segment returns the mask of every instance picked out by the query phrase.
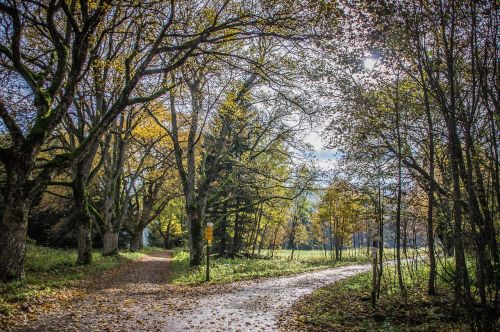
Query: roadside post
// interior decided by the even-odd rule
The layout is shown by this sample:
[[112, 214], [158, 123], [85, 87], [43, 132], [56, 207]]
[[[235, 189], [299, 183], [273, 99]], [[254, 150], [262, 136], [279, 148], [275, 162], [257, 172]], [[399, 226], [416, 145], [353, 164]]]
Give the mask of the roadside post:
[[206, 272], [206, 281], [207, 283], [210, 279], [210, 249], [213, 239], [213, 223], [207, 223], [205, 230], [204, 236], [206, 241], [207, 241], [207, 251], [206, 249], [207, 254], [206, 261], [207, 261]]
[[380, 239], [380, 235], [376, 234], [373, 236], [372, 251], [371, 249], [372, 267], [372, 281], [371, 298], [371, 302], [372, 306], [376, 306], [376, 300], [377, 278], [377, 254], [379, 246]]

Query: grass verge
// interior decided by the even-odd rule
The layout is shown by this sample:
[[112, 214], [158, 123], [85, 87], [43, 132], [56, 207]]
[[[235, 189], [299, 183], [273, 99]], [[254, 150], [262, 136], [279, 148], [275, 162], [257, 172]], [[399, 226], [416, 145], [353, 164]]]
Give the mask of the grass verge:
[[91, 265], [79, 266], [75, 264], [77, 256], [76, 250], [67, 250], [50, 248], [28, 244], [25, 264], [25, 271], [26, 275], [24, 279], [7, 283], [0, 283], [0, 315], [7, 315], [22, 306], [24, 302], [29, 301], [33, 302], [42, 297], [48, 297], [62, 290], [87, 276], [106, 270], [110, 269], [127, 261], [138, 259], [144, 256], [146, 252], [156, 249], [147, 248], [139, 252], [121, 252], [117, 255], [113, 256], [104, 256], [97, 250], [93, 252], [93, 260]]
[[[282, 250], [273, 257], [247, 258], [238, 258], [230, 259], [211, 257], [210, 283], [224, 283], [266, 277], [289, 275], [309, 271], [336, 267], [353, 264], [369, 263], [369, 259], [366, 255], [354, 256], [350, 256], [340, 261], [336, 261], [326, 258], [322, 254], [304, 253], [306, 252], [299, 253], [293, 260], [289, 260], [290, 252]], [[205, 265], [198, 267], [189, 267], [189, 252], [182, 250], [176, 250], [171, 265], [171, 282], [175, 284], [186, 285], [195, 285], [205, 282]]]
[[431, 297], [427, 295], [426, 283], [429, 269], [423, 264], [411, 275], [405, 272], [406, 297], [402, 296], [394, 277], [394, 266], [388, 266], [382, 280], [381, 289], [381, 294], [376, 307], [372, 307], [370, 300], [371, 273], [363, 273], [324, 287], [301, 299], [286, 315], [292, 319], [284, 319], [283, 331], [463, 331], [467, 330], [467, 323], [456, 318], [452, 318], [452, 305], [453, 291], [450, 286], [442, 280], [438, 280], [438, 295]]

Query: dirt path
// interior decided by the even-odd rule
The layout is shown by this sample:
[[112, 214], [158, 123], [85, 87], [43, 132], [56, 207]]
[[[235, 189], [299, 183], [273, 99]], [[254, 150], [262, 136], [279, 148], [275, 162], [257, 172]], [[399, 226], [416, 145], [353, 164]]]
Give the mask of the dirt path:
[[166, 284], [168, 277], [168, 265], [171, 255], [167, 252], [159, 252], [141, 260], [129, 263], [109, 274], [96, 279], [88, 288], [85, 296], [74, 300], [62, 307], [30, 324], [24, 331], [191, 331], [277, 331], [279, 324], [278, 317], [302, 296], [324, 285], [367, 270], [369, 265], [357, 265], [306, 273], [300, 275], [234, 283], [226, 285], [193, 287], [180, 287]]

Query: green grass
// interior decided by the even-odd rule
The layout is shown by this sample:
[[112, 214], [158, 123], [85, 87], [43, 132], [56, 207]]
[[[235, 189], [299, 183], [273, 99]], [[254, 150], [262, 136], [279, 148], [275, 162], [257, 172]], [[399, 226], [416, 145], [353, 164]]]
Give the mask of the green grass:
[[[345, 257], [342, 261], [335, 261], [324, 257], [324, 252], [318, 250], [314, 251], [303, 251], [295, 252], [293, 261], [289, 259], [290, 255], [290, 251], [286, 250], [275, 251], [275, 257], [222, 259], [211, 257], [211, 278], [210, 283], [224, 283], [266, 277], [280, 276], [315, 270], [335, 267], [344, 265], [369, 262], [369, 258], [365, 255]], [[205, 282], [205, 265], [195, 268], [189, 267], [189, 253], [182, 250], [175, 250], [174, 257], [171, 267], [171, 281], [175, 284], [188, 285], [199, 284]]]
[[28, 244], [25, 265], [25, 271], [26, 275], [24, 279], [7, 283], [0, 283], [0, 314], [4, 314], [8, 313], [17, 305], [27, 300], [32, 300], [41, 296], [48, 295], [69, 286], [74, 282], [80, 280], [89, 275], [102, 271], [107, 270], [127, 261], [137, 259], [144, 256], [144, 253], [155, 249], [148, 248], [140, 252], [121, 252], [117, 255], [113, 256], [104, 256], [97, 250], [93, 252], [93, 259], [92, 264], [84, 266], [76, 266], [76, 262], [77, 254], [76, 250], [70, 250], [56, 249]]
[[[325, 259], [325, 250], [295, 250], [294, 254], [294, 258], [301, 259]], [[361, 257], [365, 257], [367, 254], [366, 247], [364, 247], [360, 250], [356, 249], [355, 251], [353, 250], [344, 249], [342, 253], [342, 260], [356, 260]], [[394, 259], [396, 256], [395, 249], [391, 248], [384, 248], [384, 259], [389, 260]], [[415, 250], [413, 249], [408, 249], [408, 258], [412, 258], [414, 254], [415, 255], [426, 255], [425, 248]], [[278, 257], [289, 258], [291, 254], [291, 250], [275, 250], [274, 255]], [[330, 251], [327, 251], [326, 258], [330, 257]], [[401, 255], [402, 259], [405, 259], [403, 252], [401, 250]], [[267, 250], [263, 250], [263, 254], [267, 254]]]
[[395, 278], [395, 266], [390, 266], [385, 268], [381, 286], [381, 295], [375, 308], [371, 306], [370, 297], [371, 273], [363, 273], [322, 288], [298, 302], [292, 310], [294, 319], [290, 323], [286, 330], [343, 331], [450, 331], [455, 330], [459, 331], [466, 327], [466, 322], [459, 319], [453, 319], [451, 314], [453, 291], [448, 283], [439, 277], [437, 284], [438, 288], [438, 295], [434, 297], [428, 297], [426, 288], [427, 284], [428, 268], [424, 263], [419, 263], [418, 269], [413, 270], [411, 275], [407, 266], [403, 266], [404, 271], [404, 283], [406, 287], [406, 297], [402, 295]]

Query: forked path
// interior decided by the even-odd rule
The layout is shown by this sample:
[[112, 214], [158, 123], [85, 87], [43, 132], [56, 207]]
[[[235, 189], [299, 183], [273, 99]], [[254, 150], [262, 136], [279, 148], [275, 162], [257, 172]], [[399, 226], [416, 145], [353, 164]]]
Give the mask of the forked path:
[[135, 262], [131, 262], [94, 282], [88, 289], [85, 296], [76, 299], [31, 323], [24, 331], [188, 331], [277, 331], [279, 327], [279, 316], [302, 296], [309, 293], [322, 286], [370, 269], [368, 265], [356, 265], [305, 273], [299, 275], [233, 283], [226, 285], [191, 287], [182, 287], [166, 284], [168, 277], [168, 265], [172, 255], [168, 252], [160, 252]]

